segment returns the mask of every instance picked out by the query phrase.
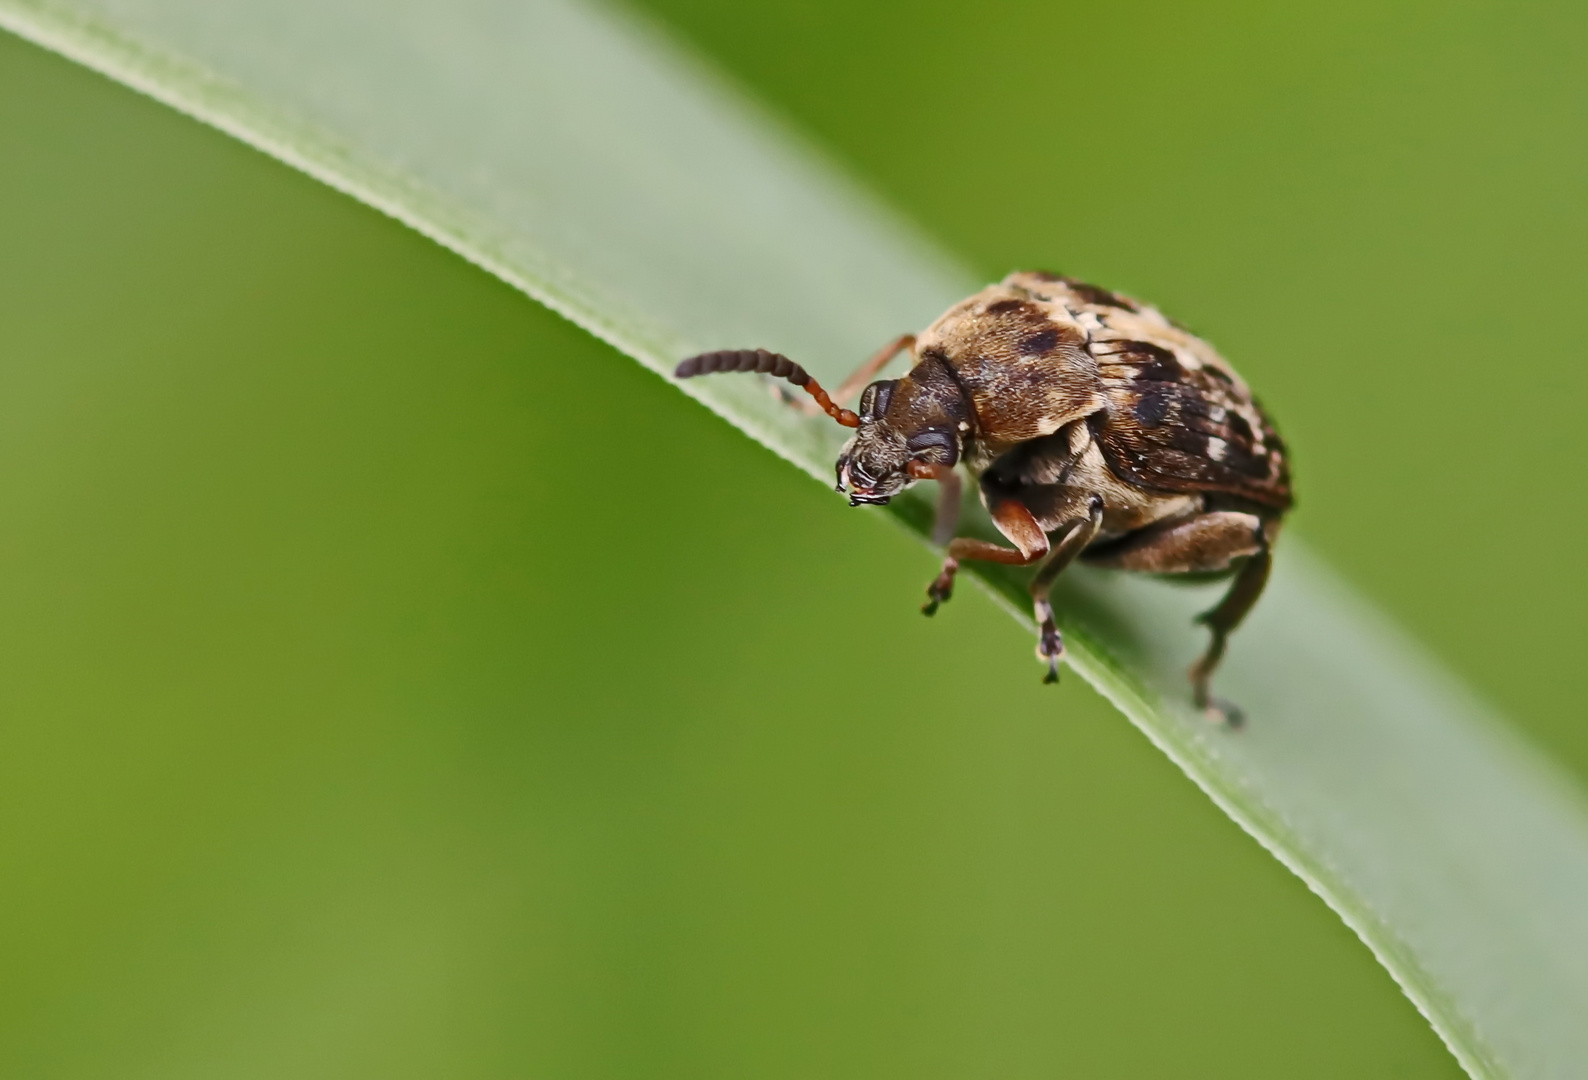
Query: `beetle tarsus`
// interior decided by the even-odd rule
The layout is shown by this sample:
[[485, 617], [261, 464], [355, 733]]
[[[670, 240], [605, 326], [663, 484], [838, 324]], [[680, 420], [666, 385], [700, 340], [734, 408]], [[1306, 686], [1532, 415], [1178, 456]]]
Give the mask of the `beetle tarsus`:
[[1065, 652], [1061, 634], [1057, 627], [1051, 605], [1046, 599], [1035, 601], [1035, 612], [1039, 625], [1039, 639], [1036, 651], [1038, 659], [1047, 663], [1048, 670], [1043, 680], [1044, 684], [1056, 684], [1059, 680], [1058, 665]]
[[1232, 730], [1240, 730], [1245, 724], [1245, 713], [1235, 704], [1223, 699], [1202, 695], [1196, 703], [1206, 721], [1226, 727]]
[[1212, 639], [1206, 652], [1192, 667], [1188, 673], [1193, 689], [1193, 702], [1208, 722], [1237, 730], [1244, 726], [1244, 714], [1239, 707], [1228, 701], [1214, 696], [1210, 690], [1211, 677], [1223, 656], [1227, 639], [1227, 632], [1205, 614], [1197, 620], [1211, 626]]
[[1265, 542], [1259, 551], [1247, 559], [1224, 597], [1216, 607], [1196, 617], [1195, 622], [1208, 627], [1211, 636], [1207, 649], [1189, 671], [1195, 705], [1211, 720], [1222, 723], [1231, 728], [1239, 728], [1243, 722], [1242, 712], [1234, 706], [1213, 697], [1210, 687], [1211, 680], [1224, 655], [1229, 635], [1241, 622], [1262, 591], [1271, 567], [1271, 551]]
[[928, 601], [921, 609], [923, 614], [930, 617], [936, 613], [941, 603], [948, 601], [952, 596], [956, 573], [959, 565], [957, 559], [951, 557], [945, 559], [940, 572], [927, 589]]

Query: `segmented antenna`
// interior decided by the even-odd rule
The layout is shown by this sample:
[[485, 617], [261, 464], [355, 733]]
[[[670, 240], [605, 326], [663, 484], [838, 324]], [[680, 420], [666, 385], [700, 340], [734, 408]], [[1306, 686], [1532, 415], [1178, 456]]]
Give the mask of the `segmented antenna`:
[[859, 415], [835, 404], [824, 389], [799, 365], [782, 355], [762, 349], [750, 350], [724, 350], [700, 354], [683, 360], [675, 370], [675, 377], [682, 379], [716, 372], [755, 372], [773, 375], [804, 389], [813, 397], [820, 408], [841, 425], [852, 428], [859, 427]]

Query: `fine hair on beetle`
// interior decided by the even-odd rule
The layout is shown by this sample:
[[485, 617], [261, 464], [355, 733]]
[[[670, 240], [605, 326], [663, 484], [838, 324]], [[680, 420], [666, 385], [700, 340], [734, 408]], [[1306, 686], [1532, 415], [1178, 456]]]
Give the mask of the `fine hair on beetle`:
[[[1223, 601], [1197, 619], [1212, 634], [1207, 649], [1190, 671], [1194, 703], [1211, 719], [1238, 724], [1240, 711], [1211, 696], [1210, 679], [1225, 653], [1226, 641], [1264, 590], [1281, 521], [1292, 505], [1287, 451], [1271, 422], [1234, 370], [1211, 346], [1138, 300], [1049, 272], [1019, 272], [950, 308], [920, 335], [903, 334], [873, 355], [831, 395], [796, 362], [766, 349], [723, 350], [691, 356], [676, 367], [678, 379], [719, 372], [754, 372], [786, 380], [810, 394], [816, 411], [855, 431], [834, 463], [838, 488], [855, 505], [883, 505], [918, 480], [937, 480], [940, 500], [932, 539], [947, 550], [922, 611], [931, 615], [949, 598], [962, 560], [1038, 567], [1029, 590], [1038, 627], [1037, 654], [1054, 682], [1065, 648], [1048, 595], [1057, 576], [1076, 559], [1104, 567], [1161, 574], [1233, 577]], [[976, 482], [981, 501], [1011, 547], [956, 535], [962, 468]], [[914, 362], [899, 379], [872, 380], [901, 352]], [[858, 396], [858, 412], [843, 406]]]

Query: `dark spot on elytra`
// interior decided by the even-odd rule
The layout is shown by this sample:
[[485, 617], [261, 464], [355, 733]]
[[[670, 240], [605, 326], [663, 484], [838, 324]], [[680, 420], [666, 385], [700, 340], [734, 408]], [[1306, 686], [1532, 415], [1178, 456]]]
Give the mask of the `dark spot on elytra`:
[[1181, 381], [1185, 373], [1173, 351], [1147, 341], [1126, 340], [1106, 343], [1114, 349], [1116, 363], [1128, 363], [1137, 369], [1133, 377], [1137, 380], [1171, 382]]
[[1100, 287], [1079, 282], [1072, 279], [1064, 279], [1064, 282], [1075, 295], [1088, 304], [1114, 307], [1133, 312], [1140, 311], [1136, 304], [1110, 291]]
[[1024, 356], [1042, 356], [1056, 348], [1060, 341], [1060, 334], [1058, 329], [1051, 326], [1021, 339], [1018, 346], [1019, 353]]
[[1170, 446], [1185, 453], [1192, 458], [1199, 461], [1210, 460], [1208, 452], [1208, 439], [1206, 435], [1187, 427], [1177, 427], [1172, 429], [1168, 442]]
[[1156, 362], [1171, 365], [1178, 369], [1179, 363], [1173, 351], [1151, 342], [1139, 340], [1125, 340], [1114, 343], [1119, 352], [1126, 353], [1150, 359]]
[[1003, 315], [1015, 313], [1028, 306], [1026, 301], [1019, 299], [1011, 298], [994, 302], [984, 309], [984, 313], [988, 315]]
[[1042, 270], [1030, 271], [1030, 276], [1040, 281], [1056, 283], [1069, 283], [1069, 279], [1061, 274]]
[[1250, 444], [1254, 441], [1254, 432], [1248, 421], [1239, 412], [1229, 411], [1225, 417], [1225, 423], [1234, 435], [1245, 444]]
[[1138, 423], [1144, 428], [1155, 428], [1161, 425], [1169, 414], [1174, 398], [1173, 392], [1167, 387], [1154, 387], [1142, 392], [1133, 409], [1133, 414]]
[[1241, 474], [1259, 479], [1265, 479], [1270, 475], [1271, 467], [1269, 458], [1265, 455], [1253, 455], [1227, 449], [1223, 465]]

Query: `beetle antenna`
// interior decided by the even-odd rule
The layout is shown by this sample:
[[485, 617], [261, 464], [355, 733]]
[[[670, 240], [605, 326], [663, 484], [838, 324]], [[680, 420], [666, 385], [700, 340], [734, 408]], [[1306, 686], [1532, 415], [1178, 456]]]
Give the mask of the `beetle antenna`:
[[700, 354], [683, 360], [675, 369], [675, 377], [682, 379], [715, 372], [758, 372], [784, 379], [809, 393], [824, 412], [845, 427], [855, 428], [859, 427], [859, 417], [855, 412], [840, 407], [833, 402], [828, 394], [801, 366], [782, 355], [762, 349], [750, 350], [725, 350]]

